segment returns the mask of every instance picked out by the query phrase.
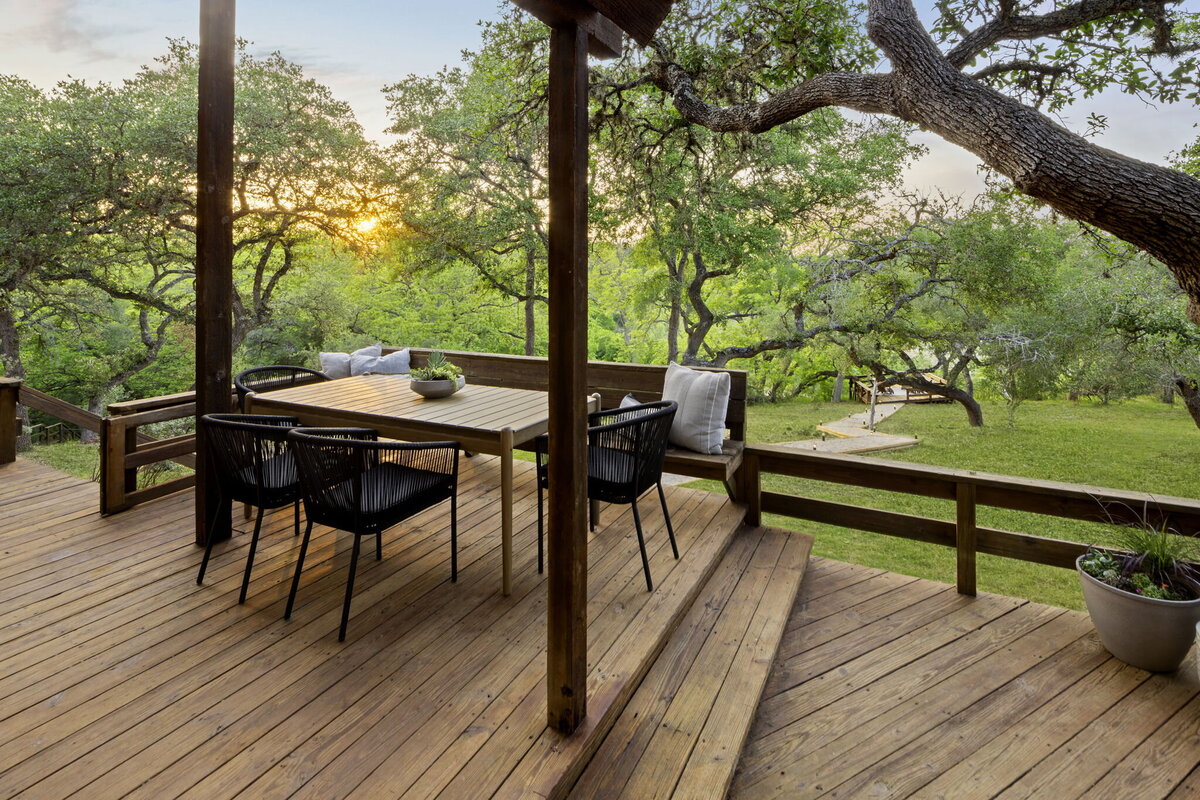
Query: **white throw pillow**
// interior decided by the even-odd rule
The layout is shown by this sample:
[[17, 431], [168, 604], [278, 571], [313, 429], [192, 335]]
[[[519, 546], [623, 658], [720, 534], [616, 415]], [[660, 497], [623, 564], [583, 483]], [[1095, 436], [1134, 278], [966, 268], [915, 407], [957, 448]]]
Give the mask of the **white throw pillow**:
[[410, 352], [408, 347], [400, 350], [384, 355], [379, 358], [373, 371], [379, 374], [388, 374], [392, 375], [401, 374], [408, 374], [410, 371]]
[[721, 454], [731, 383], [729, 373], [694, 370], [671, 362], [665, 376], [662, 400], [674, 400], [678, 406], [668, 439], [674, 445], [705, 454]]
[[350, 353], [332, 352], [321, 352], [319, 356], [320, 362], [320, 370], [326, 374], [329, 378], [334, 379], [349, 377], [351, 373], [351, 357]]
[[628, 393], [620, 402], [619, 407], [623, 409], [635, 406], [642, 405], [641, 401], [637, 400], [632, 393]]
[[358, 350], [350, 354], [350, 374], [356, 376], [374, 372], [381, 355], [381, 342]]

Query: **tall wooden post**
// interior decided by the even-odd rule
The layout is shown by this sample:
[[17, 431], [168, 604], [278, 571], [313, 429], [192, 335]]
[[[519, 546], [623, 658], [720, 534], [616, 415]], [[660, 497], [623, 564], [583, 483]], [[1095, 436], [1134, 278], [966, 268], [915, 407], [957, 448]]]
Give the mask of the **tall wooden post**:
[[[235, 35], [236, 0], [200, 0], [200, 17], [197, 206], [196, 320], [196, 383], [197, 415], [231, 411], [233, 260], [232, 216]], [[206, 458], [202, 430], [197, 438], [196, 542], [204, 545], [211, 529], [219, 540], [230, 536], [230, 503], [219, 498]]]
[[22, 381], [18, 379], [0, 377], [0, 464], [15, 462], [17, 450], [17, 409]]
[[586, 387], [588, 312], [587, 294], [588, 34], [576, 21], [565, 21], [552, 27], [549, 86], [549, 399], [548, 626], [548, 725], [566, 734], [574, 731], [586, 715], [587, 643], [587, 494]]

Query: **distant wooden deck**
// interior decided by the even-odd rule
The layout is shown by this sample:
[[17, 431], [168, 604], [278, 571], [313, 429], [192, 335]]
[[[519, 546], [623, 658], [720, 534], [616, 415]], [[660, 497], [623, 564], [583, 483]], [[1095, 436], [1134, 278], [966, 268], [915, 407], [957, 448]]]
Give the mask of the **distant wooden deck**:
[[582, 734], [567, 740], [545, 729], [544, 584], [535, 569], [533, 487], [527, 467], [517, 470], [516, 584], [512, 598], [499, 596], [498, 464], [481, 457], [464, 462], [460, 582], [449, 584], [446, 516], [436, 508], [390, 534], [382, 563], [364, 556], [347, 643], [335, 642], [349, 540], [326, 530], [316, 534], [293, 621], [279, 619], [295, 548], [288, 511], [270, 517], [246, 606], [236, 604], [246, 536], [218, 548], [206, 586], [196, 588], [190, 495], [176, 495], [103, 520], [95, 513], [97, 487], [21, 460], [0, 472], [0, 797], [53, 798], [400, 797], [720, 797], [736, 763], [732, 797], [1187, 798], [1200, 796], [1200, 684], [1192, 661], [1176, 676], [1154, 676], [1114, 661], [1098, 644], [1085, 615], [993, 595], [963, 598], [951, 586], [808, 556], [808, 539], [763, 529], [734, 534], [741, 513], [722, 496], [675, 488], [667, 490], [685, 556], [675, 563], [651, 502], [645, 507], [657, 592], [646, 594], [628, 510], [609, 509], [591, 547], [591, 714]]
[[246, 605], [235, 603], [248, 536], [218, 547], [203, 588], [194, 584], [200, 553], [192, 543], [191, 494], [176, 495], [106, 519], [95, 514], [97, 485], [65, 478], [28, 461], [0, 468], [0, 592], [5, 608], [0, 641], [0, 795], [6, 797], [300, 797], [321, 798], [551, 796], [567, 791], [607, 729], [720, 559], [740, 524], [741, 512], [723, 496], [683, 489], [667, 489], [682, 558], [673, 560], [656, 502], [643, 508], [656, 592], [646, 593], [629, 509], [608, 508], [590, 547], [590, 704], [585, 729], [568, 739], [546, 729], [544, 580], [537, 574], [532, 469], [518, 469], [514, 593], [499, 596], [499, 463], [481, 456], [464, 461], [460, 503], [460, 582], [449, 583], [448, 513], [438, 507], [420, 515], [385, 538], [383, 561], [362, 557], [347, 642], [339, 645], [336, 634], [350, 540], [327, 530], [314, 531], [297, 606], [290, 623], [280, 617], [298, 541], [290, 534], [290, 509], [268, 518]]
[[958, 596], [953, 587], [824, 559], [812, 559], [735, 781], [732, 796], [743, 798], [873, 797], [970, 798], [1195, 798], [1200, 794], [1200, 686], [1192, 660], [1174, 676], [1152, 675], [1114, 660], [1100, 645], [1085, 614], [994, 595]]

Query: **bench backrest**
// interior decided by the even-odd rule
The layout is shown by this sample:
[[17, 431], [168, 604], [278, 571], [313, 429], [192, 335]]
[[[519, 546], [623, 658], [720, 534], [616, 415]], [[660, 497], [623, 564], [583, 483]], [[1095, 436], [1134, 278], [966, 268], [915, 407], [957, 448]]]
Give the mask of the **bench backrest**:
[[[443, 351], [448, 359], [461, 368], [469, 381], [479, 384], [545, 391], [548, 387], [548, 363], [546, 358], [514, 355]], [[591, 361], [588, 365], [588, 393], [600, 393], [604, 408], [616, 407], [627, 393], [633, 393], [639, 401], [648, 402], [660, 399], [667, 366]], [[745, 441], [747, 375], [746, 371], [701, 367], [694, 367], [702, 370], [728, 373], [731, 378], [731, 390], [726, 422], [732, 440]], [[412, 367], [424, 366], [432, 349], [410, 348]], [[397, 348], [385, 348], [384, 352], [392, 352]]]

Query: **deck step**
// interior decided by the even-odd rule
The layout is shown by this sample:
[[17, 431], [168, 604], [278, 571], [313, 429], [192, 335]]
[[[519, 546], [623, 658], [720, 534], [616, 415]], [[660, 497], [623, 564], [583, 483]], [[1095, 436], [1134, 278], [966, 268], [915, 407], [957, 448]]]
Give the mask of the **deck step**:
[[805, 571], [813, 539], [807, 535], [766, 528], [742, 529], [569, 795], [572, 799], [599, 798], [723, 798], [727, 793]]

